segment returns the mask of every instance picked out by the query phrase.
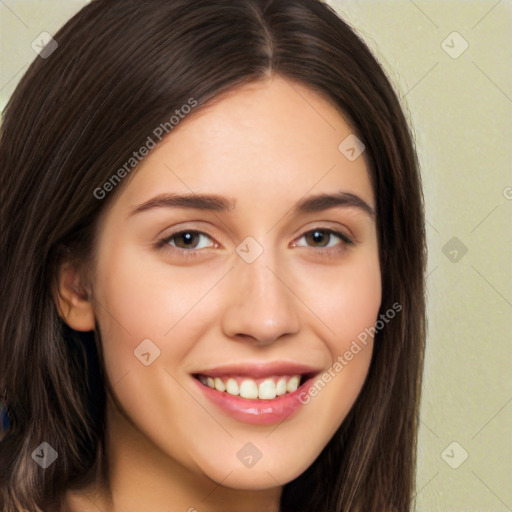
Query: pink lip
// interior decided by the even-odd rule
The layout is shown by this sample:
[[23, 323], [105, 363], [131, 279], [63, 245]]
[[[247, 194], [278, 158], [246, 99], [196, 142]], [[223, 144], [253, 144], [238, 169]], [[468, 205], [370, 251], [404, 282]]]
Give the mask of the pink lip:
[[240, 363], [232, 365], [218, 366], [214, 368], [201, 370], [192, 373], [213, 377], [222, 377], [228, 375], [247, 377], [256, 379], [261, 378], [284, 375], [290, 375], [317, 374], [322, 370], [310, 366], [297, 363], [276, 361], [268, 363]]
[[220, 367], [213, 370], [207, 370], [198, 373], [212, 377], [226, 375], [242, 375], [256, 378], [276, 375], [314, 374], [303, 383], [295, 392], [289, 393], [271, 400], [253, 399], [246, 399], [213, 389], [202, 383], [198, 379], [194, 379], [201, 392], [214, 404], [236, 420], [246, 423], [258, 425], [268, 425], [278, 423], [292, 417], [303, 404], [299, 399], [312, 384], [317, 372], [312, 372], [310, 367], [301, 367], [310, 371], [298, 371], [299, 366], [283, 364], [281, 368], [268, 368], [261, 365], [258, 372], [253, 371], [256, 367], [251, 365], [251, 371], [243, 372], [241, 367]]

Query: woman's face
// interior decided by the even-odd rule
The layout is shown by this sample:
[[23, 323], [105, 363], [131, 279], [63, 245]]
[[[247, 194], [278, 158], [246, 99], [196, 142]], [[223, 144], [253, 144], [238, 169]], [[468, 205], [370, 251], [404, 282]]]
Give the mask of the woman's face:
[[350, 150], [351, 139], [338, 147], [353, 131], [332, 105], [305, 87], [276, 76], [269, 81], [250, 84], [215, 101], [207, 109], [193, 111], [145, 158], [101, 220], [98, 231], [93, 304], [102, 339], [107, 375], [122, 412], [111, 413], [109, 426], [112, 443], [125, 425], [149, 442], [150, 453], [234, 489], [262, 489], [281, 485], [297, 477], [313, 462], [341, 424], [360, 391], [368, 371], [373, 343], [371, 336], [356, 352], [353, 341], [376, 321], [381, 301], [381, 281], [373, 195], [365, 159]]

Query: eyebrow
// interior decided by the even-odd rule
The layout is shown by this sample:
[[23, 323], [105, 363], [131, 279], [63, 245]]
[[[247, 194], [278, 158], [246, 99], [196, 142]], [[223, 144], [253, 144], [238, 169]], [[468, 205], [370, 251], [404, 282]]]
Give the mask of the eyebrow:
[[235, 200], [224, 196], [208, 194], [197, 194], [193, 193], [187, 194], [177, 194], [168, 193], [161, 194], [143, 203], [131, 210], [129, 216], [152, 209], [159, 208], [170, 208], [174, 207], [214, 211], [221, 212], [229, 211], [235, 209]]
[[295, 205], [294, 213], [307, 213], [323, 211], [335, 207], [350, 207], [358, 209], [366, 213], [373, 218], [375, 217], [375, 212], [372, 206], [371, 206], [359, 196], [355, 194], [346, 192], [340, 192], [336, 194], [320, 194], [308, 197], [301, 200]]
[[[235, 209], [236, 200], [228, 197], [212, 194], [178, 194], [166, 193], [157, 196], [139, 205], [130, 211], [129, 216], [142, 212], [158, 208], [184, 208], [195, 209], [219, 212], [227, 212]], [[356, 208], [367, 214], [371, 217], [375, 217], [375, 211], [369, 204], [360, 197], [352, 193], [344, 192], [340, 192], [335, 194], [318, 194], [299, 200], [292, 209], [294, 214], [319, 212], [336, 207], [341, 207]]]

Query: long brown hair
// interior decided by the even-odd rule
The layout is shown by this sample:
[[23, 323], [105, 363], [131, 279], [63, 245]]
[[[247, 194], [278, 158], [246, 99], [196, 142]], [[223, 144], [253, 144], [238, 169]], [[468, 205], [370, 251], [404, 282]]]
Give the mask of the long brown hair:
[[[414, 484], [418, 408], [425, 337], [424, 275], [426, 254], [421, 184], [413, 140], [397, 96], [380, 66], [361, 39], [329, 6], [317, 0], [94, 0], [75, 15], [54, 37], [59, 45], [52, 54], [35, 58], [6, 106], [0, 136], [1, 217], [0, 256], [0, 396], [5, 392], [14, 419], [12, 431], [0, 443], [0, 509], [4, 512], [18, 510], [39, 511], [57, 503], [65, 489], [82, 484], [98, 469], [104, 444], [105, 384], [100, 342], [93, 333], [77, 333], [60, 320], [53, 298], [57, 272], [62, 261], [88, 262], [94, 244], [93, 233], [99, 216], [123, 186], [123, 181], [101, 200], [94, 193], [141, 147], [156, 127], [192, 98], [198, 101], [197, 110], [222, 93], [274, 73], [307, 86], [332, 101], [365, 144], [376, 205], [383, 296], [381, 313], [400, 303], [403, 310], [376, 335], [370, 371], [358, 399], [336, 434], [311, 466], [300, 477], [284, 486], [281, 502], [282, 512], [401, 511], [410, 510]], [[58, 463], [42, 471], [30, 455], [45, 440], [58, 452]]]

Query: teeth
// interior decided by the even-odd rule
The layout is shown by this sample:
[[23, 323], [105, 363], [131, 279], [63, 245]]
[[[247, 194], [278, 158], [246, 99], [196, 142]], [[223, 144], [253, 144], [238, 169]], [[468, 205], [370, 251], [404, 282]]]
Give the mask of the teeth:
[[222, 379], [218, 377], [214, 378], [200, 375], [199, 380], [207, 386], [220, 392], [226, 392], [231, 395], [235, 396], [239, 396], [246, 399], [252, 399], [271, 400], [279, 396], [296, 391], [300, 383], [300, 375], [266, 378], [258, 383], [255, 379], [246, 378], [238, 381], [234, 378]]
[[247, 399], [254, 399], [258, 398], [258, 387], [255, 381], [251, 379], [245, 379], [240, 385], [240, 396]]
[[223, 381], [219, 378], [215, 378], [214, 381], [214, 383], [215, 389], [221, 392], [223, 392], [226, 390], [226, 386], [225, 386]]
[[283, 395], [285, 394], [287, 390], [286, 383], [286, 379], [287, 378], [283, 377], [279, 379], [276, 385], [276, 395], [279, 396]]
[[300, 379], [300, 377], [298, 376], [294, 376], [288, 381], [287, 386], [287, 391], [291, 393], [292, 392], [296, 391], [299, 385]]
[[232, 395], [237, 396], [239, 395], [239, 387], [237, 383], [234, 379], [231, 378], [227, 380], [226, 386], [226, 392]]
[[272, 399], [276, 397], [276, 387], [274, 381], [271, 379], [267, 379], [260, 383], [258, 391], [258, 398], [267, 400]]

